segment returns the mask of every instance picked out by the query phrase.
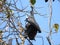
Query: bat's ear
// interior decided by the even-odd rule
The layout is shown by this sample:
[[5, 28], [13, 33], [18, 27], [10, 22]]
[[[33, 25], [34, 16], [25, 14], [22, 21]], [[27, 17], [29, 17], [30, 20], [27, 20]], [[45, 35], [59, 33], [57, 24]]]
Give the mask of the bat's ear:
[[28, 18], [26, 18], [25, 21], [28, 22]]

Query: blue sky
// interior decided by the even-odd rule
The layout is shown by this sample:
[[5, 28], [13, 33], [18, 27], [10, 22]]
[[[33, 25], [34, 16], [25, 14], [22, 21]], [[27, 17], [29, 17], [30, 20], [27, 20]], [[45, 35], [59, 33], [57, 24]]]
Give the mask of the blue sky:
[[[48, 32], [49, 32], [48, 21], [49, 17], [45, 17], [48, 16], [49, 16], [49, 10], [48, 3], [49, 5], [48, 1], [46, 4], [44, 1], [44, 0], [39, 1], [41, 0], [37, 0], [35, 6], [36, 7], [43, 7], [41, 8], [35, 8], [35, 10], [38, 10], [36, 11], [42, 15], [47, 14], [44, 16], [42, 16], [35, 14], [35, 18], [40, 27], [42, 31], [42, 33], [40, 35], [39, 33], [37, 34], [35, 40], [36, 38], [36, 41], [32, 41], [34, 45], [42, 45], [42, 39], [37, 37], [38, 35], [39, 37], [42, 36], [44, 41], [44, 45], [49, 45], [47, 39], [46, 38], [48, 34], [49, 33], [44, 32], [43, 30], [47, 31]], [[54, 0], [56, 1], [52, 2], [52, 10], [53, 8], [52, 13], [52, 18], [51, 25], [56, 24], [54, 23], [58, 23], [60, 26], [60, 18], [59, 20], [60, 16], [60, 2], [57, 1], [59, 0]], [[52, 34], [52, 36], [51, 37], [54, 44], [55, 45], [56, 45], [60, 44], [60, 27], [58, 33]], [[21, 0], [23, 7], [23, 8], [27, 6], [27, 5], [30, 6], [29, 0]], [[24, 21], [26, 17], [22, 17], [21, 20], [23, 22], [24, 22]], [[26, 45], [28, 45], [28, 41], [26, 39], [25, 44]], [[18, 7], [22, 9], [20, 5], [18, 5], [19, 3], [18, 2], [17, 6], [20, 6]], [[24, 10], [30, 10], [30, 7], [29, 7]], [[13, 45], [15, 45], [14, 42], [15, 42], [14, 40]], [[22, 13], [22, 15], [23, 15], [23, 14]], [[23, 24], [24, 24], [25, 23], [23, 23]], [[53, 29], [53, 31], [54, 31], [54, 30]]]
[[[54, 0], [56, 1], [52, 2], [52, 18], [51, 25], [56, 24], [54, 23], [58, 23], [60, 26], [60, 18], [59, 20], [60, 16], [60, 2], [57, 1], [59, 0]], [[48, 31], [49, 33], [48, 21], [49, 17], [41, 16], [37, 15], [35, 15], [35, 18], [39, 25], [41, 29], [42, 30]], [[49, 16], [49, 10], [48, 3], [49, 5], [48, 1], [46, 4], [44, 1], [44, 0], [39, 1], [41, 0], [37, 0], [35, 6], [36, 7], [42, 7], [44, 8], [36, 9], [40, 14], [41, 12], [41, 15], [47, 14]], [[60, 42], [60, 27], [58, 33], [54, 34], [53, 33], [51, 37], [54, 44], [54, 45], [58, 45]], [[38, 36], [42, 36], [44, 40], [44, 45], [49, 45], [47, 40], [46, 37], [48, 34], [46, 32], [42, 31], [42, 33], [40, 34], [38, 34]], [[40, 38], [36, 38], [36, 41], [33, 41], [33, 44], [36, 45], [42, 45], [42, 39]], [[25, 1], [26, 3], [26, 0]], [[24, 4], [25, 4], [25, 3], [24, 2]], [[53, 31], [54, 31], [54, 30], [53, 29]], [[37, 37], [37, 36], [36, 35], [36, 37]]]
[[[46, 38], [48, 34], [49, 33], [44, 32], [43, 30], [47, 31], [48, 32], [49, 32], [48, 21], [49, 17], [46, 16], [49, 16], [49, 9], [48, 4], [50, 3], [46, 2], [48, 3], [43, 2], [46, 0], [37, 0], [35, 5], [33, 6], [35, 6], [35, 10], [42, 15], [43, 15], [45, 16], [41, 16], [37, 14], [35, 14], [35, 18], [41, 29], [42, 33], [39, 33], [37, 34], [35, 40], [36, 38], [36, 41], [32, 41], [33, 44], [36, 45], [42, 45], [42, 38], [38, 38], [42, 36], [44, 41], [44, 45], [49, 45], [49, 44]], [[56, 1], [52, 2], [52, 19], [51, 24], [53, 27], [53, 24], [58, 23], [60, 25], [60, 2], [58, 0], [54, 0]], [[30, 11], [30, 5], [29, 0], [21, 0], [21, 2], [17, 1], [19, 2], [16, 4], [19, 9], [21, 9], [27, 6], [29, 6], [24, 10]], [[51, 37], [54, 44], [55, 45], [56, 45], [60, 44], [60, 26], [59, 28], [58, 33], [52, 34]], [[24, 27], [25, 25], [25, 21], [24, 21], [26, 17], [26, 16], [19, 18], [22, 20], [20, 21], [24, 23], [22, 23]], [[16, 44], [15, 39], [14, 39], [12, 44], [15, 45]], [[28, 41], [26, 39], [25, 44], [26, 45], [28, 45]], [[25, 15], [24, 13], [20, 13], [20, 16]], [[21, 4], [22, 2], [22, 6], [21, 8]], [[36, 7], [41, 7], [39, 8]], [[54, 33], [54, 28], [53, 31]], [[16, 13], [15, 15], [17, 15]], [[20, 40], [19, 41], [20, 43]]]

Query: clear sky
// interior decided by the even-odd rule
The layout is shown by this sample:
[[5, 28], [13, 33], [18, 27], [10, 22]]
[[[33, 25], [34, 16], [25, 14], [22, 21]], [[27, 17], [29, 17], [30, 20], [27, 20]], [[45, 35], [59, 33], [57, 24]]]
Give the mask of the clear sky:
[[[42, 45], [42, 38], [39, 38], [42, 36], [44, 41], [44, 45], [49, 45], [49, 44], [46, 38], [48, 34], [49, 33], [44, 32], [46, 31], [49, 32], [50, 31], [48, 25], [48, 21], [49, 17], [46, 16], [49, 16], [49, 7], [48, 3], [49, 5], [48, 1], [46, 4], [45, 1], [46, 0], [36, 0], [35, 9], [36, 11], [42, 15], [43, 15], [45, 16], [41, 16], [37, 14], [35, 14], [35, 18], [41, 29], [42, 33], [39, 33], [37, 34], [35, 40], [36, 38], [36, 41], [32, 41], [33, 44], [36, 45]], [[54, 23], [58, 23], [60, 25], [60, 2], [58, 0], [54, 0], [56, 1], [52, 2], [52, 18], [51, 25], [56, 24]], [[16, 4], [19, 9], [21, 9], [27, 6], [29, 6], [24, 10], [29, 11], [30, 11], [30, 5], [29, 0], [21, 0], [21, 2], [17, 1], [19, 2]], [[52, 34], [51, 37], [54, 44], [55, 45], [56, 45], [60, 44], [60, 26], [59, 28], [58, 33]], [[22, 20], [20, 21], [24, 23], [22, 23], [24, 27], [25, 25], [25, 21], [24, 21], [26, 17], [26, 16], [19, 18]], [[14, 39], [12, 44], [15, 45], [16, 45], [16, 43]], [[28, 41], [26, 39], [25, 44], [26, 45], [28, 45]], [[21, 16], [26, 14], [24, 14], [24, 13], [20, 13]], [[22, 2], [22, 7], [21, 5]], [[54, 33], [54, 28], [53, 31]], [[15, 15], [17, 15], [16, 13]], [[9, 1], [8, 0], [8, 2], [9, 2]], [[20, 43], [20, 40], [19, 41]]]
[[[34, 9], [38, 11], [37, 12], [41, 14], [41, 15], [48, 14], [44, 16], [35, 15], [35, 18], [41, 29], [42, 30], [48, 31], [49, 32], [48, 21], [49, 17], [45, 17], [45, 16], [49, 16], [49, 10], [48, 3], [49, 5], [48, 1], [46, 4], [44, 1], [45, 0], [37, 0], [35, 6], [35, 7], [39, 7], [41, 8], [36, 8]], [[54, 23], [58, 23], [60, 26], [60, 18], [59, 20], [60, 16], [60, 2], [58, 0], [54, 0], [56, 1], [52, 2], [52, 20], [51, 24], [53, 25]], [[46, 38], [48, 34], [48, 33], [47, 33], [43, 31], [42, 32], [41, 34], [37, 34], [36, 39], [36, 41], [33, 41], [33, 44], [36, 45], [42, 45], [42, 39], [37, 37], [38, 36], [42, 36], [44, 41], [44, 45], [49, 45], [47, 39]], [[58, 45], [60, 42], [60, 27], [58, 33], [54, 34], [53, 33], [51, 37], [54, 44], [54, 45]], [[26, 1], [28, 0], [22, 0], [22, 2], [26, 2], [22, 4], [24, 5], [22, 6], [29, 5], [29, 2], [28, 1], [30, 0]], [[28, 45], [26, 43], [28, 42], [26, 42], [25, 45]], [[30, 8], [26, 9], [26, 10], [30, 10], [28, 9]], [[53, 29], [53, 31], [54, 31], [54, 30]]]
[[[45, 31], [49, 32], [49, 27], [48, 27], [48, 19], [50, 18], [45, 16], [49, 16], [49, 7], [48, 6], [49, 3], [48, 2], [46, 3], [44, 2], [45, 0], [38, 0], [36, 1], [35, 7], [40, 7], [40, 8], [35, 8], [36, 11], [42, 15], [44, 15], [44, 16], [40, 16], [40, 15], [35, 14], [35, 18], [38, 24], [38, 23], [42, 31], [42, 33], [40, 34], [39, 33], [37, 34], [35, 39], [36, 39], [36, 41], [32, 41], [34, 45], [42, 45], [42, 38], [39, 38], [41, 36], [43, 37], [43, 40], [44, 40], [44, 45], [49, 45], [48, 42], [46, 38], [47, 36], [49, 34], [43, 31], [44, 29]], [[52, 2], [52, 21], [51, 24], [53, 25], [54, 23], [58, 23], [60, 25], [60, 19], [59, 19], [60, 18], [60, 2], [58, 0], [55, 0], [54, 2]], [[52, 34], [51, 38], [52, 38], [52, 41], [53, 41], [54, 45], [57, 45], [60, 44], [60, 27], [58, 33]], [[29, 0], [21, 0], [23, 7], [26, 7], [28, 5], [29, 6], [30, 3], [29, 3]], [[25, 17], [23, 17], [21, 18], [23, 22], [24, 22], [25, 19]], [[27, 40], [25, 41], [25, 45], [28, 45], [28, 43]], [[26, 8], [26, 10], [30, 10], [30, 7]], [[13, 45], [15, 45], [13, 41]], [[18, 4], [17, 6], [19, 6]], [[20, 9], [21, 7], [19, 7]], [[18, 3], [19, 4], [19, 3]], [[24, 23], [23, 23], [24, 24]], [[54, 31], [54, 30], [53, 30]]]

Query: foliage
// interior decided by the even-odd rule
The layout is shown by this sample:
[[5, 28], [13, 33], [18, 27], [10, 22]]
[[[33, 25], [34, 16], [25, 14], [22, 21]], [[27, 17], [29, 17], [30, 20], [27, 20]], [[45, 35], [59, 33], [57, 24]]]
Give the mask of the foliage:
[[30, 0], [30, 2], [33, 6], [36, 2], [36, 0]]
[[[34, 5], [36, 4], [36, 0], [30, 0], [30, 4], [32, 4], [30, 6], [27, 4], [24, 3], [27, 0], [22, 1], [22, 0], [10, 0], [8, 1], [8, 0], [4, 0], [2, 1], [2, 0], [0, 0], [0, 35], [2, 33], [2, 37], [0, 37], [1, 40], [6, 40], [4, 42], [7, 42], [8, 43], [7, 41], [10, 39], [14, 40], [13, 39], [17, 39], [15, 40], [16, 41], [17, 45], [21, 44], [20, 45], [24, 45], [25, 44], [25, 40], [28, 40], [28, 41], [30, 44], [33, 45], [33, 42], [31, 40], [34, 40], [35, 38], [37, 38], [37, 33], [39, 32], [39, 30], [41, 30], [39, 34], [41, 33], [43, 36], [38, 35], [38, 40], [40, 38], [42, 39], [42, 41], [40, 40], [39, 41], [41, 41], [42, 42], [42, 45], [46, 44], [44, 42], [45, 40], [43, 39], [43, 36], [45, 36], [48, 35], [47, 40], [50, 45], [51, 45], [51, 41], [52, 39], [50, 38], [52, 36], [52, 34], [54, 34], [55, 32], [58, 32], [58, 29], [59, 29], [59, 24], [56, 23], [53, 26], [54, 29], [55, 29], [55, 32], [52, 31], [53, 29], [51, 28], [51, 20], [52, 20], [52, 10], [51, 9], [52, 9], [52, 5], [49, 5], [50, 8], [50, 10], [48, 10], [48, 13], [50, 12], [51, 14], [48, 14], [50, 16], [49, 17], [43, 13], [46, 13], [45, 9], [47, 6], [45, 5], [46, 6], [44, 9], [41, 10], [41, 8]], [[38, 20], [35, 20], [36, 17], [37, 17], [38, 15], [42, 17], [43, 16], [43, 17], [48, 17], [49, 18], [50, 17], [50, 20], [48, 20], [49, 21], [49, 23], [47, 23], [46, 27], [50, 29], [46, 31], [45, 29], [45, 22], [42, 23], [42, 24], [44, 27], [41, 26], [40, 24], [37, 24], [41, 22], [41, 20], [43, 21], [43, 20], [46, 21], [45, 19], [42, 18], [40, 21], [40, 18]], [[28, 19], [29, 20], [29, 17], [31, 16], [31, 18], [30, 19], [31, 21], [26, 21], [26, 19]], [[25, 18], [26, 15], [28, 15], [29, 17], [28, 18]], [[43, 0], [47, 2], [48, 0]], [[42, 11], [43, 14], [40, 13]], [[48, 24], [50, 25], [47, 27]], [[41, 26], [41, 29], [40, 29], [40, 26]], [[45, 35], [42, 34], [45, 33]], [[25, 4], [24, 6], [23, 4]], [[40, 6], [40, 4], [38, 6]], [[44, 5], [42, 4], [42, 6]], [[26, 5], [28, 5], [27, 7]], [[34, 6], [34, 8], [32, 6]], [[26, 30], [28, 30], [27, 32]], [[24, 32], [26, 32], [26, 34]], [[8, 45], [10, 45], [9, 43]], [[36, 26], [39, 25], [39, 26]], [[40, 0], [39, 1], [40, 2]], [[23, 4], [22, 3], [23, 2]], [[50, 4], [52, 4], [50, 3]], [[13, 11], [15, 11], [13, 12]], [[35, 16], [37, 16], [35, 17]], [[46, 19], [48, 19], [46, 18]], [[39, 22], [38, 21], [39, 20]], [[32, 22], [34, 22], [32, 23]], [[27, 24], [29, 24], [27, 25]], [[41, 32], [42, 31], [42, 33]], [[25, 37], [27, 37], [25, 38]], [[36, 43], [34, 42], [34, 43]], [[51, 12], [50, 11], [51, 11]], [[44, 14], [44, 15], [43, 14]], [[31, 22], [32, 21], [32, 22]], [[43, 24], [44, 23], [44, 24]], [[43, 29], [43, 30], [42, 30]], [[38, 31], [37, 31], [38, 30]]]
[[0, 33], [2, 33], [2, 30], [0, 30]]
[[58, 32], [59, 26], [59, 24], [54, 24], [53, 27], [54, 28], [56, 32]]

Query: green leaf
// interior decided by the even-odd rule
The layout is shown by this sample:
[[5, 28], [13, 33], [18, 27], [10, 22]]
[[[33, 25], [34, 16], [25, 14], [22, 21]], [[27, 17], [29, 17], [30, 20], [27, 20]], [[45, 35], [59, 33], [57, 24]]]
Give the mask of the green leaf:
[[0, 30], [0, 33], [2, 33], [2, 30]]
[[56, 32], [58, 32], [59, 26], [59, 24], [54, 24], [53, 27], [54, 27]]
[[10, 18], [10, 15], [7, 15], [7, 18]]
[[7, 18], [9, 18], [11, 17], [12, 10], [8, 9], [10, 10], [7, 10], [7, 16], [6, 14]]
[[0, 0], [1, 1], [3, 0]]
[[9, 11], [12, 13], [12, 12], [11, 8]]
[[36, 0], [30, 0], [30, 2], [33, 6], [36, 2]]

